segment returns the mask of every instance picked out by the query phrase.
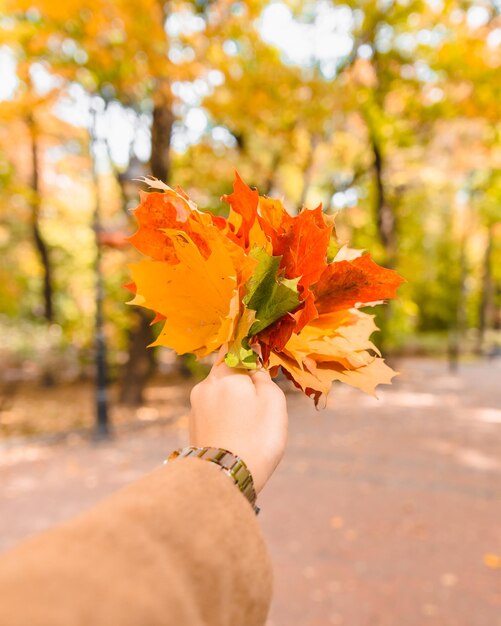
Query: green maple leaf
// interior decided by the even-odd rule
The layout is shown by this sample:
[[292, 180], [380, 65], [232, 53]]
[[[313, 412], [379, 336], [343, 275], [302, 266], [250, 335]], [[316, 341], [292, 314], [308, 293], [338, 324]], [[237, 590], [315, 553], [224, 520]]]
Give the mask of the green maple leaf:
[[245, 309], [242, 316], [239, 321], [236, 331], [235, 338], [228, 351], [225, 357], [225, 361], [228, 366], [234, 368], [257, 369], [258, 355], [248, 346], [248, 336], [250, 329], [254, 323], [256, 318], [255, 310]]
[[257, 369], [258, 355], [248, 345], [247, 339], [244, 339], [239, 346], [235, 346], [232, 350], [227, 353], [225, 357], [225, 362], [229, 367], [238, 368], [238, 367], [246, 369]]
[[256, 247], [249, 254], [259, 262], [253, 276], [247, 281], [246, 292], [243, 302], [247, 308], [256, 311], [256, 320], [250, 329], [249, 336], [255, 335], [266, 328], [281, 317], [299, 306], [300, 302], [297, 285], [300, 278], [288, 279], [279, 276], [280, 256], [270, 256], [264, 249]]

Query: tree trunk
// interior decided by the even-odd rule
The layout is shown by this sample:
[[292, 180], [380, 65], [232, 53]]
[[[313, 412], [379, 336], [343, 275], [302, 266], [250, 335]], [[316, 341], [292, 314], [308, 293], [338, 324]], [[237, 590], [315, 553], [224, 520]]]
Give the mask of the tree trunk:
[[[385, 155], [377, 125], [380, 121], [380, 116], [373, 117], [369, 108], [366, 112], [366, 121], [373, 161], [374, 185], [375, 189], [374, 202], [376, 222], [379, 238], [385, 250], [385, 264], [391, 268], [395, 268], [396, 258], [396, 217], [394, 207], [389, 201], [385, 181]], [[374, 24], [370, 34], [370, 40], [375, 51], [373, 59], [373, 67], [376, 79], [373, 93], [374, 104], [381, 113], [385, 110], [385, 95], [386, 91], [382, 83], [383, 74], [381, 66], [381, 60], [377, 52], [377, 47], [374, 43], [376, 29]], [[390, 310], [389, 306], [384, 309]]]
[[[145, 310], [138, 308], [134, 310], [138, 320], [129, 335], [128, 359], [125, 366], [121, 382], [119, 397], [120, 401], [132, 405], [141, 405], [144, 401], [144, 388], [157, 367], [154, 349], [146, 347], [154, 341], [153, 329], [150, 325], [150, 317]], [[165, 82], [160, 82], [154, 98], [154, 106], [151, 136], [152, 140], [151, 161], [150, 159], [151, 175], [167, 183], [170, 177], [170, 147], [174, 118], [172, 110], [172, 99], [169, 85]]]
[[153, 176], [167, 183], [170, 177], [170, 147], [174, 118], [172, 110], [172, 101], [170, 91], [170, 87], [165, 83], [159, 85], [154, 98], [154, 104], [151, 137], [151, 161], [150, 159], [151, 172]]
[[274, 188], [277, 170], [280, 164], [280, 155], [277, 150], [274, 154], [273, 152], [271, 167], [268, 175], [262, 186], [262, 194], [265, 196], [269, 196], [272, 192]]
[[[396, 264], [396, 220], [394, 210], [388, 201], [384, 181], [384, 158], [375, 130], [369, 127], [370, 139], [373, 156], [374, 186], [375, 187], [374, 204], [376, 222], [379, 238], [383, 246], [385, 253], [385, 257], [384, 262], [387, 267], [394, 268]], [[384, 321], [384, 326], [386, 330], [391, 324], [391, 320], [393, 315], [393, 304], [391, 300], [383, 308], [382, 314]], [[382, 351], [388, 353], [387, 340], [386, 341], [387, 332], [380, 334], [378, 346]]]
[[479, 310], [479, 323], [478, 352], [482, 355], [484, 344], [486, 331], [492, 323], [491, 316], [493, 295], [492, 272], [492, 257], [493, 241], [494, 235], [492, 225], [488, 229], [488, 239], [484, 254], [481, 298]]
[[48, 323], [50, 324], [54, 321], [53, 290], [52, 268], [49, 255], [49, 250], [41, 231], [39, 222], [40, 210], [39, 160], [38, 145], [38, 138], [33, 118], [31, 116], [27, 119], [30, 132], [31, 142], [32, 173], [31, 180], [31, 221], [33, 238], [38, 255], [42, 266], [43, 274], [43, 288], [42, 292], [44, 316]]
[[297, 211], [299, 213], [303, 209], [312, 181], [315, 162], [315, 157], [319, 139], [317, 135], [312, 135], [310, 143], [310, 149], [308, 153], [306, 161], [303, 166], [303, 185]]
[[[38, 136], [35, 122], [31, 114], [26, 119], [31, 139], [31, 158], [32, 164], [30, 188], [31, 186], [31, 226], [34, 245], [39, 257], [42, 268], [43, 276], [42, 294], [44, 317], [48, 325], [52, 324], [54, 320], [54, 306], [53, 302], [54, 298], [53, 277], [52, 267], [50, 259], [49, 249], [43, 237], [39, 222], [40, 214], [40, 203], [39, 155]], [[55, 383], [54, 373], [50, 371], [47, 364], [44, 364], [42, 374], [42, 385], [45, 387], [52, 387]]]
[[156, 362], [154, 350], [146, 347], [153, 341], [152, 331], [147, 313], [142, 309], [136, 308], [132, 310], [136, 320], [134, 327], [131, 330], [129, 336], [128, 361], [126, 364], [121, 382], [119, 400], [121, 403], [138, 406], [144, 402], [144, 390], [148, 381], [156, 369]]
[[379, 237], [386, 253], [386, 264], [390, 267], [394, 267], [395, 263], [396, 249], [396, 218], [393, 210], [387, 198], [384, 182], [384, 161], [380, 145], [376, 137], [374, 132], [371, 132], [371, 144], [374, 161], [373, 159], [375, 191], [375, 206], [376, 220]]
[[449, 335], [449, 347], [448, 351], [449, 363], [449, 369], [451, 373], [456, 373], [459, 367], [459, 361], [461, 354], [465, 327], [466, 317], [465, 305], [466, 291], [467, 263], [466, 254], [466, 237], [463, 233], [459, 245], [459, 265], [460, 271], [454, 323]]
[[498, 302], [501, 301], [501, 285], [499, 284], [494, 287], [493, 304], [493, 330], [497, 331], [501, 330], [501, 309], [497, 305]]
[[101, 247], [102, 225], [101, 217], [102, 211], [102, 206], [98, 172], [96, 160], [97, 135], [96, 131], [97, 121], [97, 110], [91, 105], [92, 122], [89, 132], [89, 153], [91, 164], [94, 198], [93, 228], [95, 237], [95, 259], [94, 263], [95, 279], [95, 302], [96, 306], [95, 315], [94, 341], [95, 347], [95, 400], [96, 418], [94, 434], [97, 440], [107, 439], [111, 436], [108, 406], [108, 378], [106, 337], [104, 326], [104, 311], [105, 289], [102, 262], [102, 251]]

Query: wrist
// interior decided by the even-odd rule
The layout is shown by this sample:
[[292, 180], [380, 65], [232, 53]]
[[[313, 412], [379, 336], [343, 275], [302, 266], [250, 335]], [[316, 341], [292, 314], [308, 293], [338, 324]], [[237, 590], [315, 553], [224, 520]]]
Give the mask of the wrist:
[[189, 446], [172, 452], [167, 458], [165, 463], [181, 458], [198, 458], [212, 463], [219, 467], [229, 478], [231, 478], [235, 485], [247, 499], [257, 514], [259, 513], [259, 509], [255, 504], [257, 497], [252, 474], [242, 458], [225, 449], [213, 447], [203, 447]]

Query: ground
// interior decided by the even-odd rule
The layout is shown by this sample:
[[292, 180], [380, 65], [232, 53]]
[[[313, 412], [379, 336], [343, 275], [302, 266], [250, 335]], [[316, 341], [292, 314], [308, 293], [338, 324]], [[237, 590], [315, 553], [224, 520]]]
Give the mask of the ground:
[[[310, 400], [292, 391], [288, 396], [290, 412], [290, 440], [285, 460], [260, 498], [260, 519], [275, 566], [275, 593], [268, 626], [501, 626], [501, 360], [464, 364], [456, 375], [449, 374], [444, 363], [414, 359], [397, 364], [403, 374], [392, 387], [383, 387], [377, 400], [345, 387], [336, 387], [324, 411], [315, 412]], [[26, 536], [70, 516], [157, 466], [168, 451], [185, 443], [187, 384], [177, 384], [174, 389], [155, 386], [150, 391], [150, 406], [143, 408], [134, 424], [122, 418], [112, 443], [93, 444], [77, 433], [55, 442], [20, 439], [0, 444], [0, 550], [5, 550]]]

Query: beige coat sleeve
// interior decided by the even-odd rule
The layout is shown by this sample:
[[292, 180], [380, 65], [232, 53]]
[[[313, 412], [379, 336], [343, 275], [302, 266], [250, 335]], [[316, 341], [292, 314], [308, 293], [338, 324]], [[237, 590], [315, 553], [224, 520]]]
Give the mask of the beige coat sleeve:
[[109, 498], [89, 512], [67, 523], [26, 541], [0, 559], [0, 625], [5, 626], [256, 626], [265, 623], [271, 596], [271, 570], [268, 556], [256, 517], [250, 505], [227, 476], [211, 463], [195, 459], [181, 459], [164, 466]]

